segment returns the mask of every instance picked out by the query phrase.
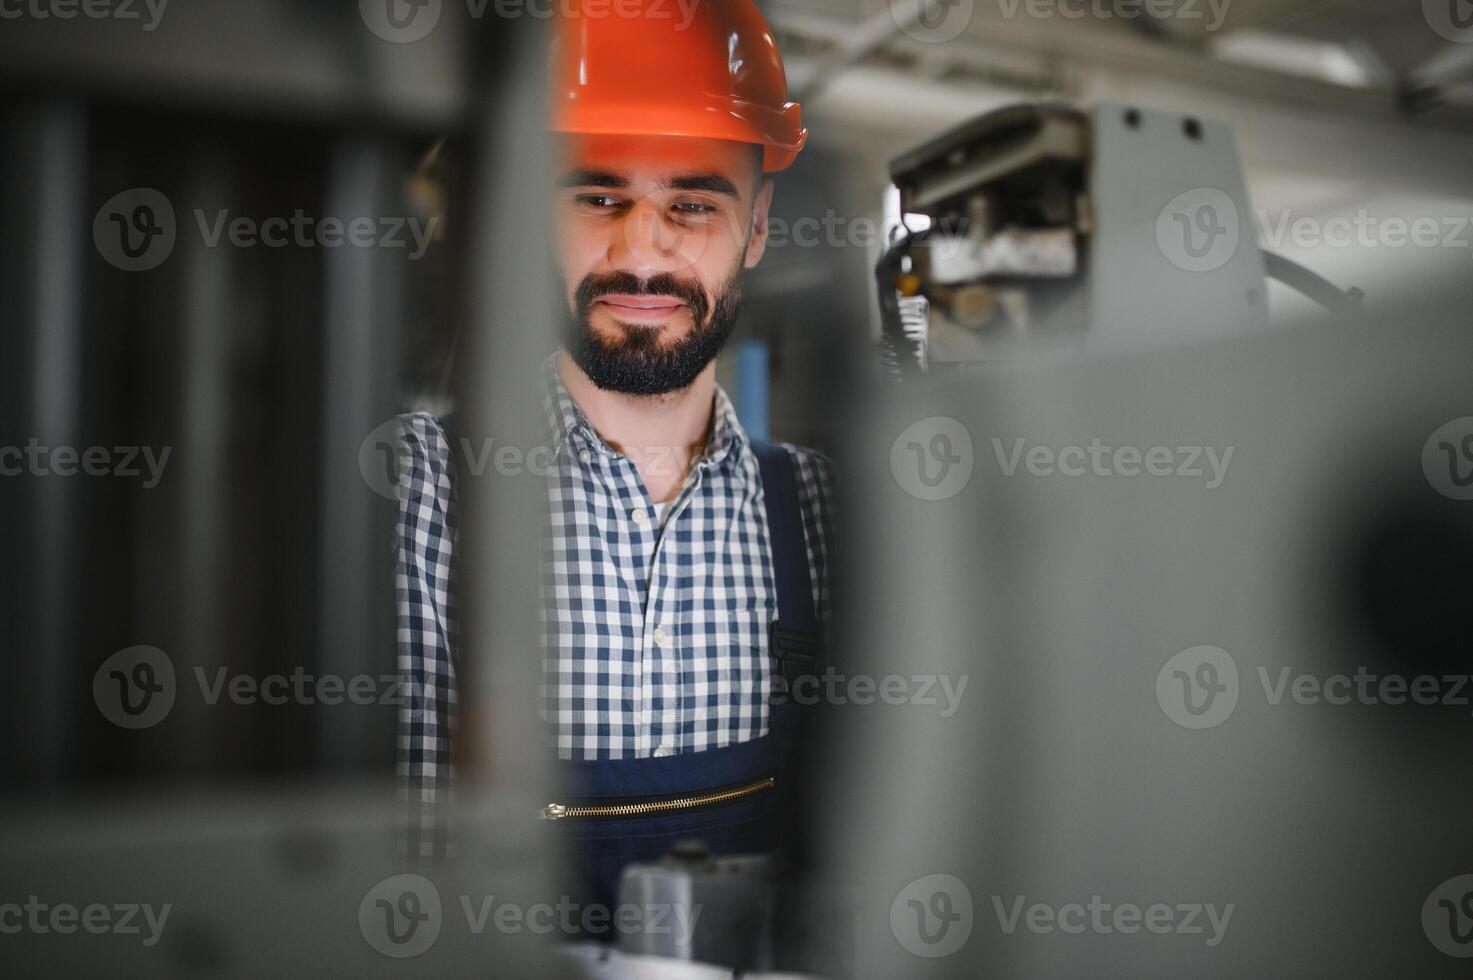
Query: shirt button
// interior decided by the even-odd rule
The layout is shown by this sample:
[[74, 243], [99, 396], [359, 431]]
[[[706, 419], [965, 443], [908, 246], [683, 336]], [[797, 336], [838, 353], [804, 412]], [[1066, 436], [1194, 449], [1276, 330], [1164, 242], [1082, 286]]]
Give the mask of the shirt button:
[[578, 453], [578, 457], [581, 462], [586, 464], [590, 461], [591, 457], [589, 450], [585, 449], [581, 449]]
[[673, 756], [675, 753], [673, 748], [666, 744], [662, 744], [655, 749], [654, 756], [661, 758]]
[[662, 645], [666, 642], [667, 635], [662, 627], [656, 627], [652, 634], [652, 640], [657, 645]]
[[635, 523], [640, 524], [644, 524], [648, 516], [646, 510], [642, 507], [637, 507], [631, 512], [631, 516]]

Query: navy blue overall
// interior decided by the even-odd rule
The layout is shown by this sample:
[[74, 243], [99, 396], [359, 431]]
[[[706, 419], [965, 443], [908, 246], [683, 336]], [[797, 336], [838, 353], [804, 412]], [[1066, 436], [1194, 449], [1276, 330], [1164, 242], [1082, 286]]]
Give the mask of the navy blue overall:
[[[616, 905], [620, 873], [626, 864], [662, 858], [675, 840], [695, 838], [705, 841], [714, 855], [780, 852], [794, 827], [795, 737], [806, 724], [803, 708], [787, 696], [770, 705], [768, 734], [757, 739], [703, 752], [656, 758], [562, 761], [561, 785], [575, 804], [600, 806], [702, 795], [774, 777], [774, 787], [723, 803], [679, 812], [626, 817], [587, 817], [552, 822], [555, 832], [567, 840], [577, 865], [573, 895], [611, 909]], [[792, 456], [779, 446], [753, 441], [764, 489], [778, 610], [769, 638], [773, 672], [787, 679], [787, 692], [798, 677], [817, 673], [822, 642], [815, 610]]]

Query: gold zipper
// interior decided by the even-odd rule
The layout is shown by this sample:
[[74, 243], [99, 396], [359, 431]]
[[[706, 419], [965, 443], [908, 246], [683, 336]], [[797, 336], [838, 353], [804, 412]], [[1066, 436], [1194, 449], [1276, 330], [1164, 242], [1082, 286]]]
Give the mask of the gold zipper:
[[776, 781], [772, 776], [735, 788], [688, 797], [626, 804], [606, 805], [567, 805], [551, 803], [542, 809], [541, 818], [547, 820], [584, 817], [614, 817], [637, 816], [678, 811], [730, 801], [773, 787]]

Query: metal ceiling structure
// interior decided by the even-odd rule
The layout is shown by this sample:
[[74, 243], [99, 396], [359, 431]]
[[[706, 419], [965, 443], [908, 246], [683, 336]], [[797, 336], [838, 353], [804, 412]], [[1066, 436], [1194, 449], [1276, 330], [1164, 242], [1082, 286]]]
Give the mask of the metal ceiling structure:
[[[766, 9], [785, 50], [793, 53], [797, 86], [812, 91], [852, 65], [900, 68], [925, 79], [962, 82], [972, 80], [1006, 88], [1066, 95], [1090, 71], [1120, 71], [1205, 87], [1266, 102], [1365, 117], [1427, 117], [1441, 126], [1473, 127], [1473, 47], [1440, 34], [1421, 5], [1394, 5], [1368, 0], [1046, 0], [959, 0], [949, 5], [966, 26], [940, 44], [911, 27], [928, 0], [773, 0]], [[1234, 37], [1251, 38], [1258, 47], [1278, 50], [1277, 62], [1244, 64], [1227, 41]], [[1316, 62], [1331, 56], [1337, 65], [1354, 65], [1353, 84], [1345, 84], [1346, 70], [1322, 71]], [[1176, 15], [1158, 18], [1129, 15], [1133, 11], [1162, 8], [1173, 3]]]

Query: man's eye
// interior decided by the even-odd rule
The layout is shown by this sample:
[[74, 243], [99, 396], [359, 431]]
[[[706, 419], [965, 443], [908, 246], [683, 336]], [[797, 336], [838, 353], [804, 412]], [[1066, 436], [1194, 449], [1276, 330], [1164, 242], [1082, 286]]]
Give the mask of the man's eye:
[[716, 208], [709, 204], [697, 201], [686, 201], [673, 204], [673, 209], [683, 216], [697, 216], [715, 213]]
[[583, 194], [576, 197], [578, 203], [599, 210], [611, 210], [620, 207], [623, 202], [619, 199], [610, 195], [598, 194]]

